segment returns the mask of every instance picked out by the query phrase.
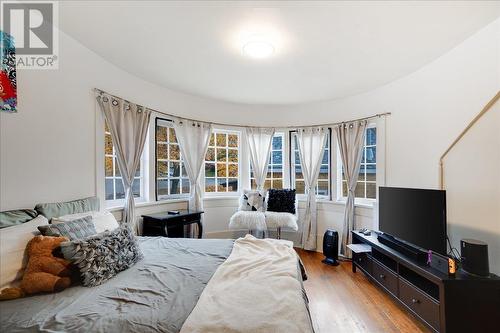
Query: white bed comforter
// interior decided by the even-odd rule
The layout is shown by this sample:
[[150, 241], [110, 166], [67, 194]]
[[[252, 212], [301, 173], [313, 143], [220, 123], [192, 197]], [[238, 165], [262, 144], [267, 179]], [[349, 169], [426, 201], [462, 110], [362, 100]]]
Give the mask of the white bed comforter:
[[181, 333], [195, 332], [204, 333], [241, 332], [304, 333], [313, 332], [306, 301], [303, 294], [296, 253], [291, 242], [282, 240], [260, 239], [248, 235], [235, 241], [233, 249], [227, 260], [218, 268], [202, 293], [198, 302], [181, 329]]

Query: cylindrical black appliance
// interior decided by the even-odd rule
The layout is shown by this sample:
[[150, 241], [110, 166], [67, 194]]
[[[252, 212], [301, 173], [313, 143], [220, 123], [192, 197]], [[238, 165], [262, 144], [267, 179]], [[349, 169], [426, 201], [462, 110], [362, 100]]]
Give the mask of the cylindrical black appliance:
[[326, 264], [335, 266], [339, 264], [337, 260], [338, 260], [338, 239], [339, 239], [337, 231], [328, 228], [325, 232], [323, 239], [323, 253], [326, 258], [322, 262]]
[[488, 247], [487, 243], [478, 240], [470, 239], [462, 239], [460, 242], [461, 254], [461, 258], [462, 268], [465, 272], [476, 275], [483, 276], [489, 276], [490, 274], [489, 270], [488, 253]]

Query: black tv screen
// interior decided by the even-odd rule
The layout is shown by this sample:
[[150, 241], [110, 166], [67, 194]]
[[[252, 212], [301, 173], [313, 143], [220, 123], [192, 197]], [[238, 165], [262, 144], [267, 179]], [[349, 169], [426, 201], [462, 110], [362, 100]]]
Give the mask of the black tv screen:
[[446, 255], [446, 192], [439, 190], [418, 189], [385, 187], [379, 187], [379, 230], [400, 240], [424, 249]]

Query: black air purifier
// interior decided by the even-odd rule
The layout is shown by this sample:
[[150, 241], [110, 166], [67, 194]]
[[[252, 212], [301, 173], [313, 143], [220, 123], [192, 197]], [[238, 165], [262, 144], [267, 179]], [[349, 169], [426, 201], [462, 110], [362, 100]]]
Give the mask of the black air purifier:
[[322, 262], [326, 264], [336, 266], [339, 264], [337, 260], [338, 260], [338, 239], [339, 239], [337, 231], [329, 229], [328, 228], [325, 232], [323, 240], [323, 253], [326, 258]]

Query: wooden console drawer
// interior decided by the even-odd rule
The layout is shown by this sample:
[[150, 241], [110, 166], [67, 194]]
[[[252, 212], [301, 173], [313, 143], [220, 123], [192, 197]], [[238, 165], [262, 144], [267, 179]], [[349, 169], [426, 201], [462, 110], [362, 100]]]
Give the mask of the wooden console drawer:
[[437, 303], [428, 296], [414, 286], [404, 280], [405, 279], [399, 278], [399, 299], [431, 326], [438, 331], [440, 330], [439, 323], [440, 323], [439, 316], [439, 304]]
[[372, 274], [371, 264], [372, 260], [370, 256], [369, 256], [365, 253], [361, 253], [359, 254], [355, 254], [355, 256], [353, 256], [353, 260], [355, 261], [356, 265], [363, 269], [364, 271], [370, 275]]
[[372, 264], [372, 270], [373, 278], [377, 281], [386, 289], [394, 295], [397, 296], [398, 286], [398, 279], [395, 273], [392, 272], [384, 266], [373, 259]]

